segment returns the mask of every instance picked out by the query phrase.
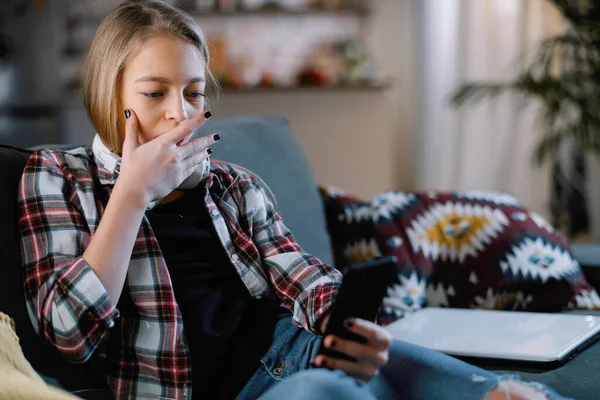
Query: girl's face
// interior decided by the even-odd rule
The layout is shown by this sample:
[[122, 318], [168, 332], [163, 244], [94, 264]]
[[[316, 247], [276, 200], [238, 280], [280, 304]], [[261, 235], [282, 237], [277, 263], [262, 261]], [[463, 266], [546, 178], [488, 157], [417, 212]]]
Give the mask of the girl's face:
[[[124, 109], [133, 109], [139, 120], [138, 130], [140, 143], [145, 143], [174, 128], [179, 124], [196, 115], [203, 112], [205, 102], [204, 93], [206, 84], [205, 77], [205, 63], [199, 50], [191, 44], [168, 34], [151, 37], [144, 42], [138, 52], [132, 54], [125, 66], [121, 79], [120, 99], [121, 117], [124, 121]], [[123, 139], [125, 132], [120, 132]]]

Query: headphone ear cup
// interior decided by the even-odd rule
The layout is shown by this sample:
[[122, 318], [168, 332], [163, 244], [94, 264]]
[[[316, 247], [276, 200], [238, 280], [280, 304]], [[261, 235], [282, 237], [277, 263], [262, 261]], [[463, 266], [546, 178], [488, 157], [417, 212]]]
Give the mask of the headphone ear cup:
[[108, 170], [113, 173], [119, 173], [121, 158], [116, 154], [111, 152], [103, 142], [98, 134], [96, 134], [93, 141], [92, 146], [92, 150], [96, 158], [98, 163]]
[[182, 182], [178, 189], [183, 190], [190, 190], [195, 188], [202, 180], [206, 176], [207, 176], [210, 170], [210, 158], [205, 159], [191, 175]]

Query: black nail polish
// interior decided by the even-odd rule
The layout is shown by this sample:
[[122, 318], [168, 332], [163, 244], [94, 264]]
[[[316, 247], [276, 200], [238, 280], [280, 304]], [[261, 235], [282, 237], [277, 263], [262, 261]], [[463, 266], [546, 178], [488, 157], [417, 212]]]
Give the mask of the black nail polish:
[[346, 323], [347, 327], [352, 328], [354, 324], [354, 321], [352, 320], [348, 320]]
[[323, 368], [327, 368], [327, 363], [324, 359], [321, 363], [321, 367]]
[[207, 151], [207, 152], [210, 156], [213, 152], [211, 148], [208, 148]]
[[206, 112], [205, 112], [204, 116], [207, 120], [208, 119], [212, 116], [212, 113], [209, 111], [208, 111]]
[[221, 138], [219, 134], [215, 134], [213, 137], [214, 141], [216, 142], [220, 140]]
[[334, 348], [336, 345], [336, 341], [334, 340], [332, 340], [330, 346], [332, 348]]
[[131, 114], [130, 110], [129, 109], [125, 109], [124, 112], [126, 119], [130, 118]]

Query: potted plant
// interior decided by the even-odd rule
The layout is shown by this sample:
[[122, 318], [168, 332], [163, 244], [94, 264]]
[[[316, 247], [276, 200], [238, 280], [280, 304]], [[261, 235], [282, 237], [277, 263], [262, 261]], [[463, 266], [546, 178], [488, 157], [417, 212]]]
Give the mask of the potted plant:
[[[600, 180], [594, 182], [594, 175], [600, 176], [600, 2], [592, 0], [548, 0], [562, 13], [568, 25], [565, 33], [542, 41], [535, 49], [531, 57], [523, 57], [523, 71], [510, 82], [472, 82], [461, 85], [453, 94], [452, 105], [460, 106], [468, 102], [494, 97], [507, 92], [516, 92], [539, 105], [538, 120], [543, 131], [543, 138], [537, 146], [534, 158], [539, 165], [550, 158], [554, 174], [564, 170], [565, 166], [559, 155], [567, 144], [581, 155], [585, 154], [585, 162], [581, 171], [572, 171], [583, 166], [570, 159], [571, 172], [586, 172], [585, 195], [578, 206], [572, 204], [578, 189], [569, 179], [553, 182], [553, 192], [551, 196], [551, 212], [554, 224], [563, 227], [571, 236], [581, 229], [581, 220], [594, 239], [600, 240]], [[582, 205], [585, 209], [583, 215], [575, 216]], [[571, 191], [565, 196], [564, 189]], [[583, 206], [586, 201], [589, 207]]]

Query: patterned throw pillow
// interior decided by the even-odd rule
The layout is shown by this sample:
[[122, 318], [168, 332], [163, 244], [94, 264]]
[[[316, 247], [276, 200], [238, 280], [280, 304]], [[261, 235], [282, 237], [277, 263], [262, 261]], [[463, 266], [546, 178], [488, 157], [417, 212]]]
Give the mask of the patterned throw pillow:
[[389, 289], [380, 314], [379, 323], [387, 324], [401, 317], [404, 312], [418, 310], [426, 305], [462, 308], [478, 308], [529, 311], [557, 311], [568, 308], [600, 308], [600, 299], [597, 293], [586, 281], [578, 263], [573, 256], [567, 240], [539, 215], [523, 208], [516, 198], [506, 193], [477, 191], [449, 193], [433, 192], [414, 193], [394, 191], [382, 193], [369, 202], [362, 201], [336, 188], [321, 187], [336, 264], [343, 271], [343, 266], [381, 255], [395, 255], [399, 261], [397, 283]]

